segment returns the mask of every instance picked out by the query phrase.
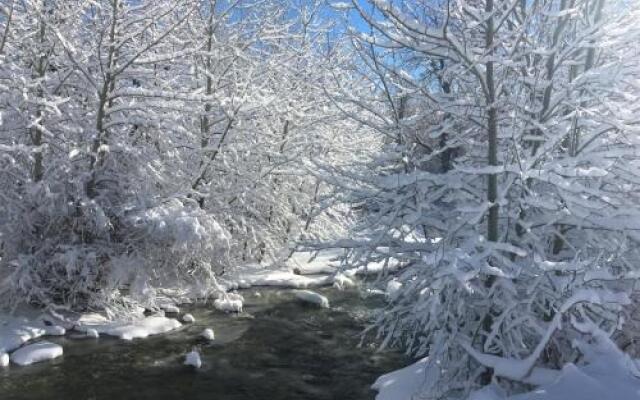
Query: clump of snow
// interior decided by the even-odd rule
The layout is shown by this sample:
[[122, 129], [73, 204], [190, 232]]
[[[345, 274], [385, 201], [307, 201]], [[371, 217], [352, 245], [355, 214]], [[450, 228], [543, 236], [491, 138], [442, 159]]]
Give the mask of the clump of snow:
[[99, 338], [99, 334], [97, 330], [92, 328], [86, 330], [86, 336], [90, 338], [96, 339]]
[[340, 290], [344, 290], [344, 289], [353, 287], [355, 286], [355, 282], [349, 277], [342, 273], [339, 273], [334, 276], [334, 281], [333, 286]]
[[159, 307], [167, 313], [176, 314], [180, 312], [180, 308], [173, 304], [164, 304], [166, 305], [162, 305]]
[[206, 340], [210, 341], [214, 340], [215, 337], [213, 329], [209, 328], [206, 328], [201, 334], [200, 336], [204, 338]]
[[46, 326], [45, 329], [45, 335], [50, 336], [63, 336], [67, 333], [65, 328], [58, 325], [53, 325], [51, 326]]
[[186, 313], [188, 314], [183, 315], [181, 319], [183, 323], [194, 323], [195, 321], [195, 319], [192, 314]]
[[16, 364], [23, 366], [56, 358], [62, 356], [63, 352], [63, 349], [60, 345], [48, 342], [38, 342], [40, 343], [29, 344], [17, 350], [11, 354], [11, 361]]
[[1, 352], [3, 353], [0, 353], [0, 368], [8, 367], [10, 359], [9, 354]]
[[202, 363], [201, 358], [199, 352], [195, 349], [192, 350], [192, 351], [186, 354], [185, 359], [184, 365], [192, 366], [193, 367], [197, 369], [201, 367]]
[[214, 300], [214, 307], [220, 311], [229, 312], [242, 312], [244, 299], [241, 295], [234, 293], [225, 293], [221, 298]]
[[105, 321], [100, 318], [91, 322], [89, 318], [85, 318], [82, 323], [79, 323], [76, 328], [86, 333], [89, 329], [93, 329], [98, 333], [117, 337], [124, 340], [132, 340], [138, 338], [145, 338], [149, 336], [169, 332], [182, 326], [180, 322], [176, 320], [162, 316], [151, 316], [132, 321]]
[[395, 279], [391, 279], [387, 284], [386, 289], [386, 295], [389, 299], [393, 300], [394, 299], [398, 296], [399, 292], [402, 287], [402, 283]]
[[323, 308], [329, 308], [329, 300], [324, 296], [318, 293], [312, 291], [306, 290], [295, 290], [294, 293], [297, 299], [310, 303], [315, 304]]

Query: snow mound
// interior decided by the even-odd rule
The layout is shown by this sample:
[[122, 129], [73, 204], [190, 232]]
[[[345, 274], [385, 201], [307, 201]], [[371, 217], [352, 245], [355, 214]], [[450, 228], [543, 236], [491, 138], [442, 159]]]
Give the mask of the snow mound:
[[160, 308], [167, 313], [176, 314], [180, 312], [180, 308], [177, 306], [173, 304], [162, 304], [161, 306], [160, 304]]
[[314, 276], [308, 276], [297, 274], [289, 270], [278, 270], [268, 269], [263, 266], [257, 265], [245, 265], [238, 268], [232, 280], [232, 287], [247, 288], [255, 286], [266, 286], [288, 288], [303, 289], [311, 287], [316, 287], [333, 284], [332, 278], [328, 275]]
[[214, 300], [214, 307], [220, 311], [229, 312], [242, 312], [244, 299], [241, 295], [233, 293], [226, 293], [221, 298]]
[[99, 338], [99, 334], [98, 331], [92, 328], [86, 330], [86, 335], [88, 338], [92, 338], [95, 339]]
[[329, 300], [324, 296], [318, 293], [312, 291], [306, 290], [295, 290], [294, 293], [297, 299], [309, 303], [315, 304], [323, 308], [329, 308]]
[[375, 400], [412, 400], [416, 394], [420, 392], [420, 390], [424, 383], [427, 375], [427, 366], [428, 358], [426, 357], [402, 369], [397, 370], [381, 376], [376, 381], [371, 388], [379, 392]]
[[45, 335], [48, 336], [64, 336], [66, 333], [66, 329], [63, 327], [56, 325], [52, 325], [54, 326], [47, 326], [43, 329], [45, 329]]
[[320, 252], [316, 255], [309, 252], [296, 252], [286, 261], [286, 266], [290, 269], [304, 275], [309, 274], [331, 274], [339, 268], [339, 260], [343, 253], [343, 249], [328, 249]]
[[80, 319], [83, 321], [76, 326], [77, 329], [86, 333], [91, 329], [95, 330], [98, 334], [104, 334], [117, 337], [124, 340], [131, 340], [169, 332], [179, 328], [183, 325], [177, 320], [161, 316], [151, 316], [132, 321], [107, 321], [100, 318], [93, 320], [90, 318]]
[[0, 368], [3, 368], [8, 366], [9, 364], [10, 358], [8, 354], [6, 353], [0, 353]]
[[[584, 343], [580, 345], [586, 364], [582, 365], [567, 364], [560, 370], [548, 375], [554, 377], [530, 392], [508, 396], [502, 388], [493, 384], [484, 387], [472, 393], [467, 400], [603, 400], [607, 399], [624, 400], [640, 400], [640, 373], [637, 360], [632, 360], [629, 356], [618, 349], [609, 339], [600, 337], [600, 343], [589, 343], [587, 348]], [[375, 400], [410, 400], [420, 398], [420, 394], [428, 393], [429, 384], [434, 382], [433, 370], [437, 375], [437, 368], [430, 368], [427, 357], [409, 366], [381, 376], [371, 387], [379, 392]]]
[[640, 373], [636, 362], [614, 346], [596, 348], [593, 353], [587, 353], [586, 357], [589, 362], [587, 365], [579, 366], [572, 364], [565, 365], [560, 372], [558, 378], [552, 383], [542, 386], [531, 392], [506, 398], [510, 400], [599, 400], [608, 399], [625, 400], [640, 399]]
[[39, 362], [50, 360], [59, 357], [63, 355], [63, 349], [60, 345], [48, 342], [40, 342], [24, 346], [12, 353], [10, 357], [12, 362], [21, 366], [24, 366]]
[[38, 338], [47, 334], [47, 327], [41, 323], [36, 321], [31, 321], [26, 318], [22, 318], [3, 315], [0, 315], [0, 353], [8, 353], [18, 348], [28, 341]]

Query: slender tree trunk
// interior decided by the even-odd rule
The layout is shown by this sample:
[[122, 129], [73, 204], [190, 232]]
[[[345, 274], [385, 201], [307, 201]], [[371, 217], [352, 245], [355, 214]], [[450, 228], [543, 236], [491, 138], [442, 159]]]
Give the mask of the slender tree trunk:
[[101, 147], [104, 143], [105, 133], [104, 125], [106, 116], [106, 110], [109, 103], [109, 98], [110, 92], [115, 86], [116, 77], [113, 70], [115, 65], [116, 51], [116, 47], [115, 43], [116, 37], [117, 13], [120, 6], [120, 0], [112, 0], [112, 17], [109, 34], [108, 60], [103, 83], [98, 96], [98, 108], [96, 118], [96, 132], [91, 147], [91, 158], [90, 162], [91, 176], [90, 180], [87, 185], [87, 197], [94, 198], [97, 194], [96, 189], [97, 169], [104, 163], [104, 156], [101, 155]]
[[[31, 134], [32, 144], [37, 149], [34, 153], [34, 159], [32, 171], [32, 178], [34, 182], [41, 182], [44, 173], [43, 158], [43, 133], [41, 128], [43, 115], [42, 106], [38, 104], [36, 107], [36, 119], [37, 123], [33, 126]], [[37, 79], [37, 85], [36, 96], [41, 100], [44, 96], [44, 91], [42, 87], [44, 84], [44, 79], [46, 72], [47, 57], [45, 53], [46, 27], [46, 23], [44, 19], [44, 15], [40, 15], [38, 36], [40, 48], [35, 70], [35, 74]], [[41, 4], [41, 13], [45, 13], [45, 1], [43, 0]]]
[[[485, 38], [485, 45], [487, 50], [489, 59], [486, 63], [486, 78], [487, 90], [486, 97], [488, 117], [487, 133], [488, 139], [488, 162], [489, 166], [498, 166], [498, 143], [496, 98], [494, 76], [494, 63], [492, 60], [494, 41], [494, 20], [491, 15], [487, 20]], [[498, 190], [498, 174], [492, 172], [488, 177], [487, 200], [491, 205], [489, 211], [487, 231], [487, 239], [494, 242], [498, 241], [499, 237], [498, 225], [499, 223], [499, 205], [497, 204]], [[494, 9], [493, 0], [486, 0], [485, 12], [490, 16]]]

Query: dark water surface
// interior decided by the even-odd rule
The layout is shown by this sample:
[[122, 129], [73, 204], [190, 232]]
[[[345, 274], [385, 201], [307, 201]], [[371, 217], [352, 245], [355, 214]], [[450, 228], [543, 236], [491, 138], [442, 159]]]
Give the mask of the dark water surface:
[[[238, 316], [225, 315], [207, 304], [182, 309], [193, 314], [197, 321], [177, 332], [145, 339], [128, 342], [102, 336], [99, 340], [62, 338], [46, 338], [64, 346], [64, 356], [56, 360], [27, 367], [12, 366], [0, 371], [0, 400], [37, 399], [85, 400], [96, 399], [121, 400], [125, 399], [290, 400], [347, 400], [374, 399], [375, 393], [369, 387], [379, 375], [402, 366], [406, 360], [392, 352], [377, 353], [372, 347], [356, 348], [368, 310], [356, 292], [342, 292], [323, 288], [322, 293], [329, 297], [332, 309], [321, 309], [295, 301], [289, 291], [266, 290], [258, 297], [253, 292], [245, 292], [245, 312]], [[204, 366], [197, 371], [183, 365], [184, 355], [195, 345], [199, 345]], [[205, 345], [197, 337], [206, 326], [215, 329], [216, 341]]]

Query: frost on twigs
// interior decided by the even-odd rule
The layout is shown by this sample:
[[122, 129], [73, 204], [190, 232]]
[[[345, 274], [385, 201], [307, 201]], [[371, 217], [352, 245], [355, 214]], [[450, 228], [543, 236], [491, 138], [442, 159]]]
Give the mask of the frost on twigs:
[[[56, 203], [63, 194], [50, 193], [48, 202], [34, 209], [26, 225], [23, 215], [14, 217], [13, 235], [4, 241], [9, 273], [0, 287], [0, 293], [5, 301], [32, 303], [49, 306], [72, 307], [77, 309], [110, 307], [114, 311], [131, 309], [137, 304], [155, 307], [156, 288], [181, 287], [206, 287], [215, 292], [215, 272], [225, 258], [228, 247], [229, 235], [213, 218], [185, 200], [173, 199], [150, 207], [135, 203], [125, 209], [101, 207], [97, 202], [86, 199], [78, 203], [59, 207]], [[32, 236], [33, 229], [37, 229], [46, 240]], [[28, 249], [38, 247], [38, 252], [28, 254]]]

